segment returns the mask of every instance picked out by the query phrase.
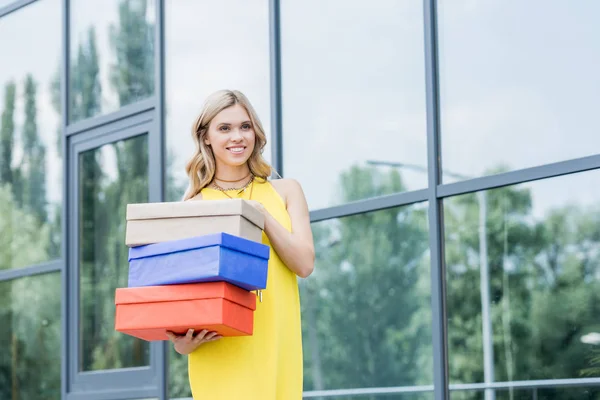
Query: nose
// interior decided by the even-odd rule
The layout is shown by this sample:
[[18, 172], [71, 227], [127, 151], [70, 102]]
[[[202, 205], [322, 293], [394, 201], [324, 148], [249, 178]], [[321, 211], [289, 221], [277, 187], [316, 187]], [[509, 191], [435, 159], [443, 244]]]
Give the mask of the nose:
[[242, 140], [242, 138], [243, 138], [239, 129], [232, 129], [231, 134], [231, 140], [237, 142]]

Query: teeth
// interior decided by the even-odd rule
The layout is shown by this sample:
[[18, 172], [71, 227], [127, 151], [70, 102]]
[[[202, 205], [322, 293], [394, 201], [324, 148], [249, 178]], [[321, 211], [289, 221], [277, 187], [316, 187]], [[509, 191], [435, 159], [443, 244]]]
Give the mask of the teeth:
[[242, 147], [235, 147], [233, 148], [229, 148], [229, 152], [230, 151], [234, 153], [240, 153], [244, 151], [244, 148]]

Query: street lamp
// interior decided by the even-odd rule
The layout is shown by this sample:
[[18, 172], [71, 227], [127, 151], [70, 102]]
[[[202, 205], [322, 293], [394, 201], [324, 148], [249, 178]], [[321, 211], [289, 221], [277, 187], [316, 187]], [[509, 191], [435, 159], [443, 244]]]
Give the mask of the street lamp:
[[[480, 272], [480, 283], [482, 314], [482, 332], [484, 367], [484, 383], [489, 384], [494, 381], [494, 360], [493, 343], [490, 312], [490, 287], [486, 224], [487, 216], [487, 195], [485, 191], [477, 191], [476, 196], [478, 201], [479, 211], [479, 226], [478, 230], [479, 236]], [[366, 160], [368, 165], [409, 169], [427, 173], [428, 171], [427, 167], [415, 164], [374, 160]], [[443, 169], [442, 173], [448, 176], [463, 180], [474, 178], [462, 174], [451, 172]], [[491, 389], [485, 389], [485, 400], [495, 400], [495, 392]]]

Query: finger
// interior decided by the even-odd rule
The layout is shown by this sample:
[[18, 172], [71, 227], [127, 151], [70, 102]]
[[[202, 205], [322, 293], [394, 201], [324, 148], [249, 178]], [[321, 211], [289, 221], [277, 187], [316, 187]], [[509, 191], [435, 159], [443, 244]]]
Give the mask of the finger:
[[204, 340], [209, 340], [218, 335], [218, 333], [216, 332], [209, 332], [206, 336], [205, 334]]
[[166, 336], [170, 339], [168, 340], [174, 341], [177, 337], [174, 333], [170, 331], [166, 331]]
[[204, 329], [198, 333], [195, 339], [195, 341], [199, 342], [203, 340], [205, 337], [208, 331], [209, 330]]
[[187, 333], [185, 337], [188, 340], [193, 340], [194, 329], [188, 329]]
[[208, 340], [206, 341], [210, 341], [210, 342], [218, 340], [222, 338], [222, 336], [221, 335], [217, 335]]

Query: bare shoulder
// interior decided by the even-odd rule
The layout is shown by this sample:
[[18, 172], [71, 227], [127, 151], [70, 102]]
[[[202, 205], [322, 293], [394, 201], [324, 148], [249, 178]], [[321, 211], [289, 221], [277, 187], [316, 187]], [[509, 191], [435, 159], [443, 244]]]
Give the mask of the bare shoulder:
[[186, 200], [184, 200], [185, 196], [184, 197], [181, 201], [198, 201], [203, 200], [203, 198], [202, 193], [198, 193], [198, 194]]
[[303, 199], [304, 195], [302, 188], [300, 184], [297, 180], [289, 178], [283, 178], [270, 181], [274, 189], [277, 191], [287, 204], [289, 204], [289, 201], [298, 199], [299, 197]]

